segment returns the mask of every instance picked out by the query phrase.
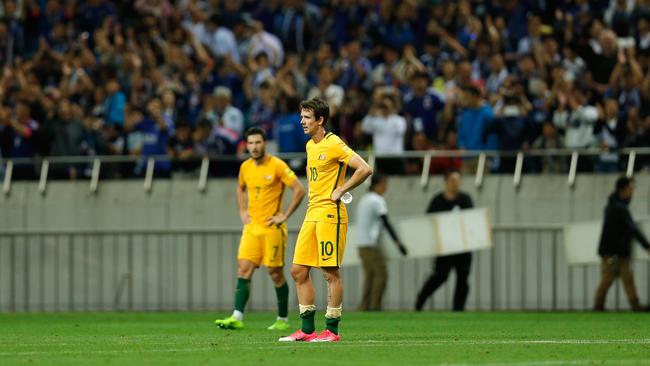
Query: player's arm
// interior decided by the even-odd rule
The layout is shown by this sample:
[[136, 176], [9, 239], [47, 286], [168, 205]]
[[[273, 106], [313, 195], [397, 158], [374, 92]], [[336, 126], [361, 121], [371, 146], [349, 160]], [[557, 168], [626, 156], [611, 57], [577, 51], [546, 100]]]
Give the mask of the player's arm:
[[297, 177], [289, 187], [292, 191], [292, 199], [285, 212], [281, 212], [272, 217], [270, 217], [267, 223], [268, 226], [281, 224], [287, 220], [295, 211], [300, 204], [306, 193], [304, 187]]
[[369, 166], [365, 160], [355, 153], [348, 163], [348, 166], [355, 170], [351, 177], [340, 186], [333, 191], [331, 197], [332, 201], [338, 202], [343, 193], [349, 191], [353, 189], [365, 181], [369, 176], [373, 174], [373, 169]]
[[241, 221], [245, 225], [250, 223], [250, 218], [247, 210], [247, 206], [245, 197], [246, 185], [238, 184], [236, 189], [237, 199]]

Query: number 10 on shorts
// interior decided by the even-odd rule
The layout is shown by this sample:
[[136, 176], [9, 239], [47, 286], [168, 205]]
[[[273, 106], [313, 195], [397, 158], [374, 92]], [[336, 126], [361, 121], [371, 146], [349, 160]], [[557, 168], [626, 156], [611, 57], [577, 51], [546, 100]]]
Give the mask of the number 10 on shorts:
[[323, 257], [332, 255], [334, 250], [334, 246], [332, 242], [331, 241], [327, 241], [327, 242], [322, 241], [320, 242], [321, 248], [321, 256]]

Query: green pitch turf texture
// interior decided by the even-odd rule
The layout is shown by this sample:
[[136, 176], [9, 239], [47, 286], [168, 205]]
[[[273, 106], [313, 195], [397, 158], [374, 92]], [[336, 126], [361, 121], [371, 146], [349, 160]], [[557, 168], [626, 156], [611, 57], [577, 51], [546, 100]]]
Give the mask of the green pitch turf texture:
[[[288, 333], [265, 330], [275, 318], [273, 313], [247, 313], [245, 322], [246, 330], [228, 331], [215, 328], [212, 321], [228, 313], [146, 313], [0, 314], [0, 365], [280, 365], [284, 366], [305, 365], [488, 365], [650, 365], [650, 314], [618, 313], [497, 313], [391, 312], [359, 313], [350, 311], [345, 313], [341, 325], [342, 342], [336, 344], [278, 343], [277, 338]], [[321, 330], [324, 324], [322, 311], [317, 314], [317, 329]], [[291, 313], [292, 329], [299, 324], [296, 314]]]

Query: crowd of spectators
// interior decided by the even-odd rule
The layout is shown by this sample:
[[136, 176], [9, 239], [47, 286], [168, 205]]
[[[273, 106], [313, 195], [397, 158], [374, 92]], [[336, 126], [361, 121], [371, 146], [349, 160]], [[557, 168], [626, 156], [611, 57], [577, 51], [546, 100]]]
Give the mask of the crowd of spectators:
[[[582, 171], [616, 171], [624, 166], [618, 148], [650, 146], [650, 0], [555, 0], [401, 0], [135, 0], [3, 0], [0, 9], [0, 138], [2, 158], [92, 155], [168, 156], [170, 160], [158, 160], [155, 169], [157, 176], [194, 175], [203, 155], [230, 155], [234, 162], [246, 150], [241, 140], [245, 128], [258, 125], [268, 133], [273, 151], [302, 152], [306, 139], [299, 124], [299, 100], [321, 96], [332, 106], [330, 128], [357, 150], [371, 149], [378, 154], [398, 154], [406, 150], [513, 150], [596, 147], [603, 150], [597, 157], [579, 159]], [[564, 158], [549, 157], [526, 160], [526, 171], [563, 172], [567, 166]], [[90, 174], [85, 164], [67, 164], [52, 170], [55, 176], [72, 179]], [[145, 159], [108, 171], [115, 178], [144, 175]], [[421, 160], [406, 160], [384, 166], [387, 172], [411, 173], [421, 171]], [[455, 158], [435, 158], [431, 164], [432, 174], [460, 166], [466, 162]], [[37, 175], [33, 164], [22, 163], [14, 165], [14, 178], [30, 178]], [[515, 165], [511, 158], [490, 161], [491, 170], [509, 173]], [[231, 174], [233, 164], [213, 165], [212, 174]], [[637, 166], [649, 165], [642, 158]]]

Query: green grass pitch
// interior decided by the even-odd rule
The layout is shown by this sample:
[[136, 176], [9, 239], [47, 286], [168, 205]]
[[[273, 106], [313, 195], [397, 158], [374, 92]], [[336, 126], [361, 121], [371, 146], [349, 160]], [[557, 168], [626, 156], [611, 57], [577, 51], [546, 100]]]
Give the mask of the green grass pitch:
[[[212, 320], [228, 313], [113, 313], [39, 314], [0, 314], [0, 365], [303, 365], [307, 366], [326, 365], [650, 365], [650, 314], [618, 313], [500, 313], [389, 312], [361, 313], [345, 312], [341, 326], [342, 342], [335, 344], [279, 343], [276, 338], [288, 332], [275, 332], [264, 329], [275, 319], [272, 313], [251, 312], [246, 315], [245, 330], [227, 331], [214, 328]], [[317, 314], [317, 329], [321, 330], [324, 324], [322, 311]], [[299, 324], [296, 314], [291, 313], [292, 327]]]

